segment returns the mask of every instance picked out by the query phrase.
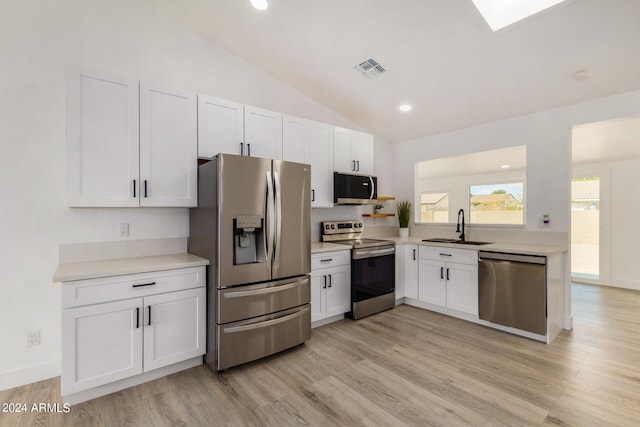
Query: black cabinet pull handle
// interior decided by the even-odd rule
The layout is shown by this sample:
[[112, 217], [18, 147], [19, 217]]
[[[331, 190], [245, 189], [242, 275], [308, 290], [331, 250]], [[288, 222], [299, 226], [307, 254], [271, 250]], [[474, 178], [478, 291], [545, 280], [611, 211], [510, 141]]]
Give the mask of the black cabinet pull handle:
[[356, 165], [355, 160], [352, 160], [352, 171], [354, 171], [355, 173], [356, 169]]
[[416, 258], [416, 249], [413, 249], [413, 259], [415, 262]]
[[447, 268], [446, 271], [446, 280], [449, 281], [450, 279], [449, 272], [449, 268]]
[[132, 286], [133, 288], [149, 286], [152, 286], [156, 284], [156, 282], [148, 282], [150, 283], [134, 284]]
[[356, 161], [357, 166], [356, 171], [360, 172], [358, 171], [360, 171], [359, 161], [360, 160]]
[[328, 258], [330, 259], [321, 259], [321, 263], [330, 262], [334, 259], [332, 258]]
[[241, 142], [240, 145], [240, 155], [243, 156], [244, 154], [244, 143]]
[[440, 271], [440, 275], [441, 279], [444, 279], [444, 267], [441, 267]]
[[311, 200], [312, 202], [315, 201], [315, 191], [316, 190], [312, 189], [312, 200]]
[[453, 255], [451, 254], [443, 253], [439, 253], [440, 256], [445, 256], [450, 257]]
[[136, 181], [134, 178], [133, 183], [133, 197], [136, 198]]
[[250, 143], [248, 143], [247, 146], [247, 156], [251, 157], [249, 156], [251, 156], [250, 147]]
[[139, 328], [139, 307], [136, 307], [136, 328]]
[[144, 197], [147, 198], [147, 180], [144, 180]]
[[148, 308], [148, 324], [150, 327], [151, 323], [151, 305], [149, 305]]
[[329, 283], [328, 287], [331, 288], [332, 284], [332, 275], [330, 274], [328, 275], [329, 279]]
[[326, 289], [327, 287], [327, 276], [325, 275], [323, 275], [323, 283], [324, 281], [323, 288]]

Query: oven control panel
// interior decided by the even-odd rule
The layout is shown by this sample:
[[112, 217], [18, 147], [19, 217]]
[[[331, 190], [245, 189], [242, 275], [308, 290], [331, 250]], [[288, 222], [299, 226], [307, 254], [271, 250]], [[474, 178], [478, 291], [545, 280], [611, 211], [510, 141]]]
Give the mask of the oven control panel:
[[347, 221], [326, 221], [321, 223], [321, 233], [324, 235], [338, 234], [361, 233], [363, 232], [363, 221], [359, 220], [351, 220]]

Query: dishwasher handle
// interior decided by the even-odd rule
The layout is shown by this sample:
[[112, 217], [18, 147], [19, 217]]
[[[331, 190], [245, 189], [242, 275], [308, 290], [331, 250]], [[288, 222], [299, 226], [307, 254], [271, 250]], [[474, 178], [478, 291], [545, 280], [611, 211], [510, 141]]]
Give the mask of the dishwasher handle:
[[531, 255], [493, 252], [480, 251], [478, 255], [480, 261], [500, 261], [515, 262], [533, 264], [546, 265], [546, 256]]

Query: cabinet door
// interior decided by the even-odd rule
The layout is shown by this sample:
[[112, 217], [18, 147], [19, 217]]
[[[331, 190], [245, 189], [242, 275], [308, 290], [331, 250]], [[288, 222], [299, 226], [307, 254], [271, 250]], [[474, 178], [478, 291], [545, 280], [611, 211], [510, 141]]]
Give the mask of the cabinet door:
[[311, 171], [312, 197], [312, 207], [322, 207], [333, 208], [333, 152], [334, 142], [333, 127], [322, 123], [310, 122], [308, 128], [308, 142], [309, 162], [312, 166]]
[[457, 264], [453, 263], [448, 263], [446, 267], [448, 269], [447, 296], [447, 307], [456, 310], [474, 315], [478, 315], [478, 267], [474, 265]]
[[326, 318], [326, 299], [325, 295], [326, 291], [326, 272], [323, 268], [322, 270], [312, 270], [310, 275], [311, 279], [310, 286], [311, 294], [310, 298], [311, 302], [311, 323]]
[[138, 206], [139, 154], [139, 121], [138, 80], [113, 75], [70, 66], [67, 70], [66, 91], [66, 151], [67, 197], [69, 206], [86, 207], [94, 206], [115, 207]]
[[206, 348], [205, 344], [206, 334], [206, 296], [205, 287], [151, 296], [144, 299], [144, 371], [148, 371], [205, 354]]
[[405, 261], [404, 268], [405, 273], [404, 280], [404, 296], [409, 298], [418, 299], [418, 280], [419, 276], [418, 255], [418, 245], [404, 245], [404, 257]]
[[361, 174], [373, 174], [373, 137], [372, 135], [354, 131], [351, 146], [351, 154], [352, 158], [356, 163], [356, 168], [355, 172]]
[[341, 266], [327, 268], [326, 272], [327, 276], [326, 303], [326, 316], [329, 317], [345, 313], [350, 311], [350, 304], [351, 300], [350, 289], [350, 267], [347, 265]]
[[62, 352], [63, 356], [62, 371], [62, 395], [66, 395], [98, 386], [138, 374], [142, 372], [142, 342], [143, 336], [142, 311], [142, 298], [137, 298], [122, 301], [62, 310]]
[[198, 157], [210, 158], [219, 153], [242, 154], [241, 149], [241, 143], [244, 143], [244, 108], [242, 104], [204, 95], [198, 95]]
[[350, 173], [354, 173], [356, 169], [355, 166], [355, 161], [352, 157], [351, 152], [351, 148], [353, 137], [353, 131], [344, 128], [334, 127], [334, 157], [333, 155], [334, 170], [338, 172]]
[[283, 118], [283, 160], [301, 163], [310, 163], [309, 144], [308, 136], [309, 122], [305, 119], [284, 115]]
[[438, 261], [426, 259], [419, 260], [419, 290], [418, 294], [419, 300], [425, 302], [445, 307], [446, 305], [446, 289], [445, 268], [445, 264]]
[[255, 157], [259, 157], [282, 160], [282, 114], [280, 113], [249, 106], [244, 106], [244, 113], [245, 137], [245, 149], [244, 154]]
[[140, 94], [140, 206], [195, 207], [197, 202], [197, 101], [195, 93], [187, 91], [167, 90], [141, 83]]
[[405, 297], [405, 293], [406, 269], [407, 264], [406, 259], [406, 244], [396, 244], [396, 248], [395, 261], [396, 264], [395, 269], [395, 295], [396, 299]]

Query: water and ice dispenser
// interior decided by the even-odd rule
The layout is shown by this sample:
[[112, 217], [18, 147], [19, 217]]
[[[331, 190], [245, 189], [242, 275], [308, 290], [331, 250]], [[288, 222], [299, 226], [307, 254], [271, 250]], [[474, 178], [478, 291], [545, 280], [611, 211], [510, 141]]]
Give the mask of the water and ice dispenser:
[[237, 265], [264, 262], [265, 257], [264, 250], [264, 218], [259, 215], [238, 215], [234, 220], [234, 264]]

